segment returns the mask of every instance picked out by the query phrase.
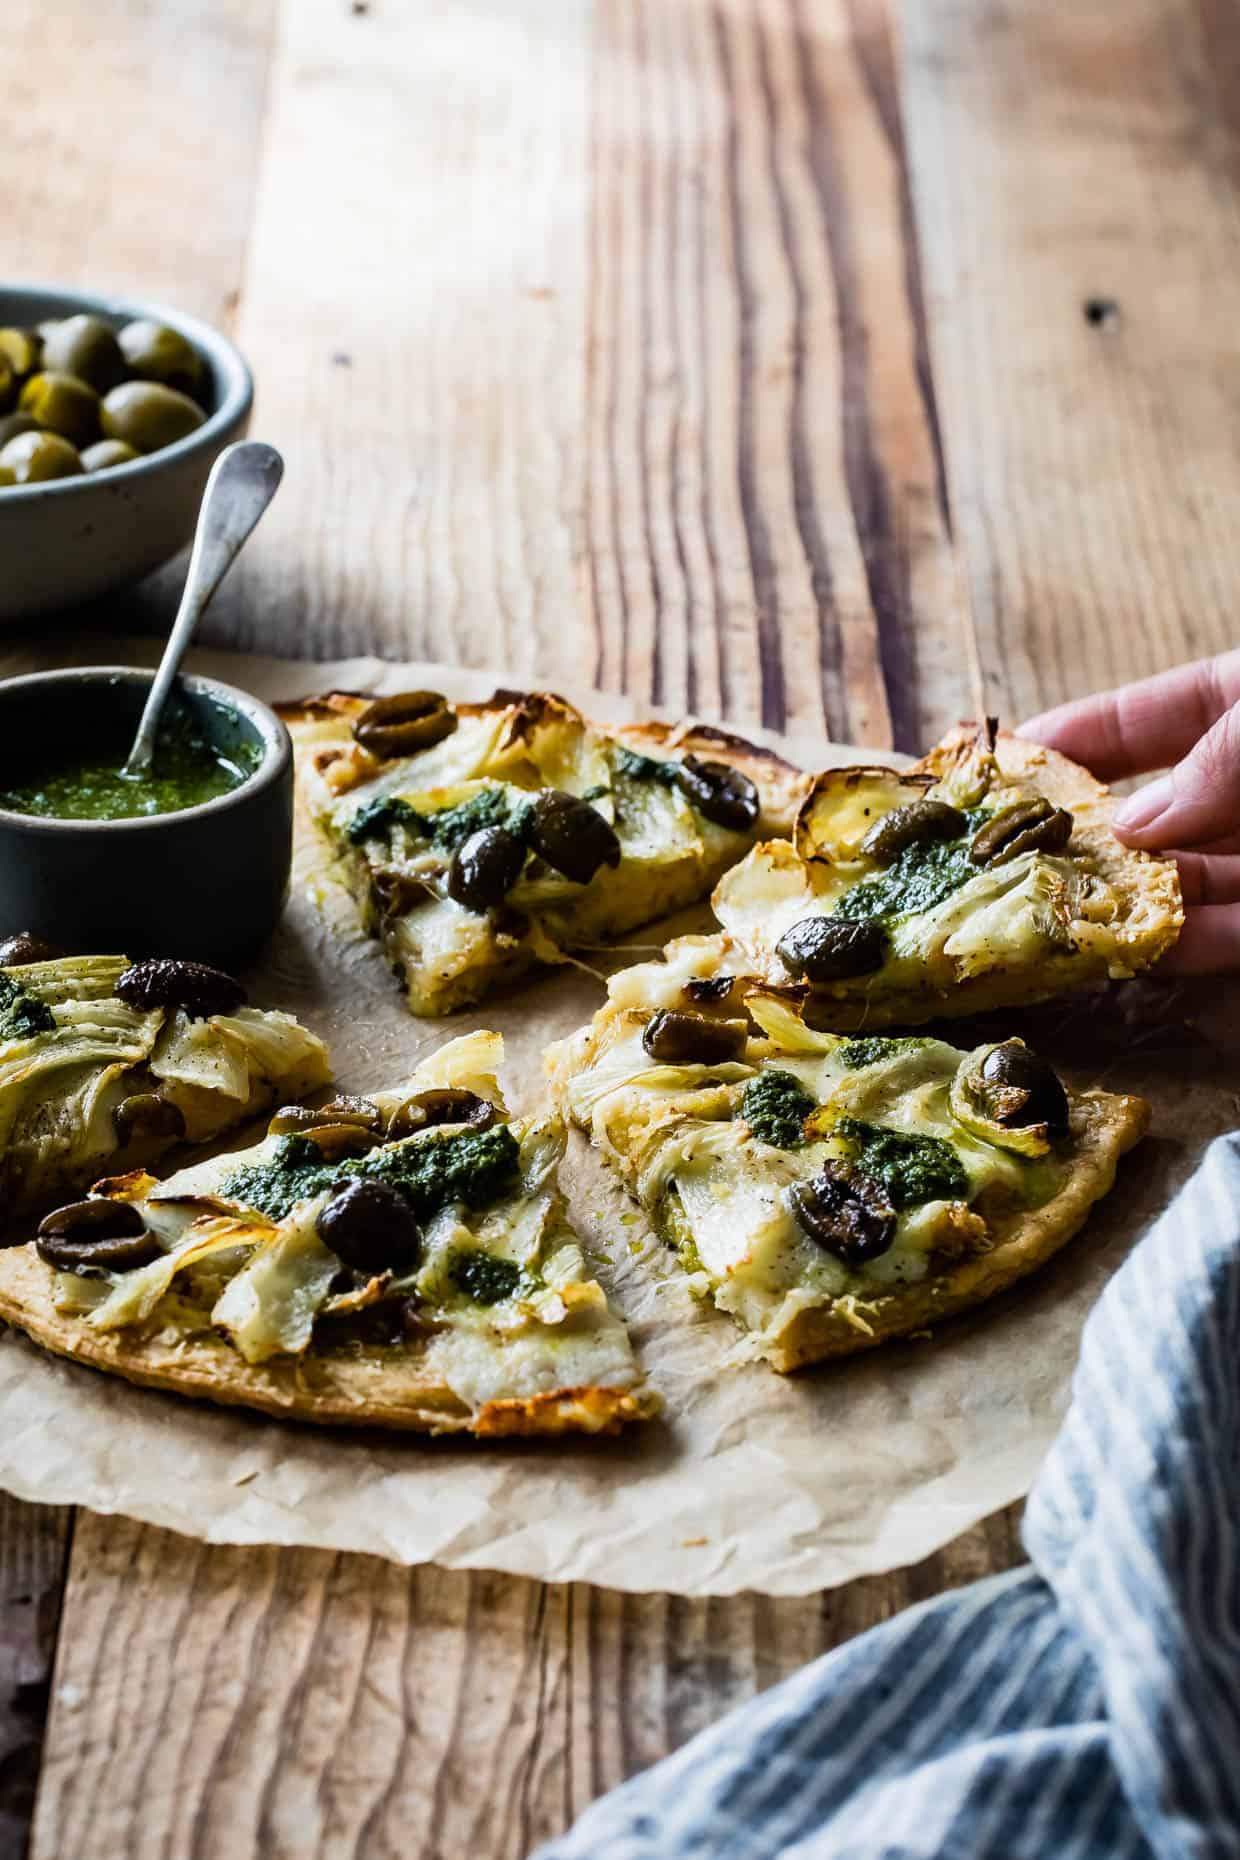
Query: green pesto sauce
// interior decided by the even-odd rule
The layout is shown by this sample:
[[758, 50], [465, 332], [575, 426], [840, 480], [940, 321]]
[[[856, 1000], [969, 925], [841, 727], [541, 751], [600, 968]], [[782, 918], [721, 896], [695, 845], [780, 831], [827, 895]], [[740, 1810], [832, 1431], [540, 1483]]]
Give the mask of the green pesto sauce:
[[118, 745], [109, 754], [59, 749], [21, 770], [21, 780], [6, 780], [0, 769], [0, 807], [26, 815], [70, 820], [114, 820], [167, 814], [189, 808], [233, 791], [254, 773], [262, 756], [258, 746], [244, 743], [226, 756], [200, 733], [185, 710], [170, 707], [158, 735], [152, 769], [141, 776], [126, 776], [122, 771], [130, 744]]
[[941, 1138], [908, 1134], [845, 1117], [837, 1122], [833, 1131], [855, 1147], [858, 1167], [881, 1183], [896, 1211], [918, 1206], [933, 1200], [960, 1200], [967, 1195], [968, 1176], [954, 1148]]
[[495, 1200], [509, 1185], [517, 1172], [518, 1146], [508, 1126], [500, 1124], [484, 1131], [464, 1131], [451, 1136], [376, 1150], [369, 1155], [327, 1164], [310, 1138], [295, 1133], [281, 1139], [270, 1161], [245, 1166], [227, 1177], [218, 1193], [277, 1220], [284, 1218], [297, 1202], [322, 1194], [338, 1183], [356, 1176], [379, 1178], [402, 1193], [418, 1219], [424, 1222], [449, 1203], [460, 1202], [477, 1211]]
[[872, 1035], [848, 1041], [839, 1050], [839, 1056], [845, 1066], [851, 1069], [857, 1069], [893, 1058], [899, 1053], [926, 1045], [928, 1041], [921, 1037], [908, 1037]]
[[678, 762], [656, 759], [626, 748], [620, 748], [615, 759], [615, 767], [618, 774], [636, 781], [654, 781], [670, 788], [677, 785], [679, 766]]
[[804, 1140], [804, 1121], [815, 1108], [815, 1101], [794, 1075], [781, 1069], [772, 1068], [764, 1070], [746, 1085], [741, 1102], [742, 1115], [757, 1138], [775, 1147], [789, 1149], [799, 1146]]
[[22, 1040], [55, 1029], [55, 1020], [47, 1004], [31, 993], [12, 975], [0, 971], [0, 1041]]
[[932, 909], [976, 875], [980, 869], [970, 858], [970, 844], [977, 827], [990, 816], [985, 810], [977, 809], [966, 814], [968, 824], [963, 834], [952, 841], [920, 841], [907, 846], [886, 869], [876, 876], [859, 882], [832, 906], [832, 915], [854, 920], [889, 919], [917, 914]]
[[476, 831], [495, 826], [503, 826], [524, 840], [528, 828], [529, 806], [514, 804], [501, 786], [489, 785], [465, 801], [430, 814], [423, 814], [407, 801], [395, 796], [381, 796], [365, 804], [351, 817], [346, 834], [354, 845], [369, 839], [387, 839], [393, 826], [400, 825], [413, 837], [427, 840], [444, 852], [453, 852]]
[[512, 1296], [520, 1280], [520, 1268], [513, 1262], [478, 1249], [459, 1248], [452, 1254], [447, 1273], [455, 1288], [477, 1303], [488, 1306], [496, 1304]]

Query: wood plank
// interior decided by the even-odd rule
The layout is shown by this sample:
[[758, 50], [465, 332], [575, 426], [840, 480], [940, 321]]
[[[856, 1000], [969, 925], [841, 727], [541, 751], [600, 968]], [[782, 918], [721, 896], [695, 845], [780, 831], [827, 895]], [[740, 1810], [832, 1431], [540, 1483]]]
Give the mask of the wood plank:
[[21, 52], [0, 62], [0, 114], [6, 126], [6, 188], [0, 231], [0, 275], [161, 299], [217, 322], [230, 323], [239, 297], [240, 274], [250, 221], [252, 182], [261, 125], [274, 0], [151, 0], [5, 0], [5, 44]]
[[1234, 520], [1240, 470], [1234, 418], [1234, 305], [1240, 286], [1240, 94], [1233, 11], [1204, 0], [1084, 0], [1062, 7], [1031, 0], [905, 0], [906, 104], [955, 512], [968, 566], [989, 702], [1010, 717], [1235, 643], [1234, 592], [1240, 569], [1240, 534]]
[[31, 1506], [0, 1493], [0, 1854], [13, 1857], [25, 1853], [41, 1756], [57, 1630], [71, 1530], [71, 1513], [64, 1508]]
[[215, 1549], [123, 1520], [79, 1518], [31, 1860], [167, 1860], [286, 1860], [523, 1858], [535, 1844], [563, 1830], [588, 1802], [816, 1655], [916, 1599], [1015, 1558], [1008, 1524], [996, 1519], [956, 1549], [902, 1574], [800, 1602], [749, 1596], [702, 1602], [389, 1566], [373, 1559], [270, 1549]]
[[291, 459], [286, 489], [209, 626], [215, 640], [318, 654], [380, 649], [391, 656], [449, 657], [783, 724], [910, 746], [955, 705], [957, 651], [929, 621], [951, 603], [951, 569], [889, 38], [876, 8], [855, 23], [840, 0], [796, 15], [782, 1], [528, 0], [498, 16], [489, 2], [351, 14], [329, 0], [312, 0], [286, 11], [241, 335], [261, 379], [259, 426]]

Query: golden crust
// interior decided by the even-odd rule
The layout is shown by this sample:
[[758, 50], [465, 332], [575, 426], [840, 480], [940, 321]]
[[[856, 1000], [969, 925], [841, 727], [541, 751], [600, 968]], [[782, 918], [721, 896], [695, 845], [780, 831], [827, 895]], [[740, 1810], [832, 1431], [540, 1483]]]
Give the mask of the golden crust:
[[802, 1309], [774, 1339], [766, 1358], [783, 1373], [826, 1359], [857, 1353], [934, 1324], [991, 1299], [1037, 1269], [1082, 1228], [1093, 1206], [1112, 1188], [1119, 1157], [1138, 1142], [1149, 1127], [1149, 1105], [1139, 1097], [1090, 1092], [1074, 1098], [1072, 1116], [1074, 1151], [1071, 1173], [1059, 1193], [1039, 1208], [988, 1222], [994, 1244], [989, 1251], [957, 1261], [923, 1283], [866, 1299], [851, 1318], [832, 1305]]
[[47, 1350], [140, 1385], [229, 1406], [245, 1406], [283, 1420], [439, 1434], [554, 1436], [567, 1432], [612, 1433], [655, 1412], [658, 1400], [649, 1390], [574, 1386], [525, 1398], [493, 1400], [474, 1412], [405, 1350], [360, 1355], [311, 1351], [296, 1360], [250, 1365], [223, 1339], [208, 1331], [178, 1336], [151, 1326], [144, 1331], [98, 1332], [54, 1307], [54, 1275], [31, 1246], [0, 1251], [0, 1316]]

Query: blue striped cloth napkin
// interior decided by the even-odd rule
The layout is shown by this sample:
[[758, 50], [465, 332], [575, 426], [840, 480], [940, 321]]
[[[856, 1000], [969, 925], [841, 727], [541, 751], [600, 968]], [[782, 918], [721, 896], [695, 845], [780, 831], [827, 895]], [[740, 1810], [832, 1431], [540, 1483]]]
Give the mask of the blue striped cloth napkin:
[[1085, 1329], [1069, 1414], [1029, 1499], [1023, 1534], [1032, 1565], [928, 1602], [815, 1662], [590, 1808], [566, 1837], [541, 1849], [537, 1860], [1025, 1860], [1232, 1860], [1240, 1846], [1240, 1133], [1213, 1142], [1200, 1168], [1111, 1282]]

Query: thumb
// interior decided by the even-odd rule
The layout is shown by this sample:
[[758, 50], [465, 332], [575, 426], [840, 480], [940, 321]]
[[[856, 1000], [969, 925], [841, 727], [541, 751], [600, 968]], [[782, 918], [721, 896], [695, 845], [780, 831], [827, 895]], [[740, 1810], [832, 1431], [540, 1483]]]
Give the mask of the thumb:
[[1191, 847], [1215, 842], [1235, 832], [1240, 822], [1240, 702], [1225, 712], [1169, 774], [1162, 776], [1127, 799], [1118, 810], [1114, 822], [1116, 832], [1128, 843], [1150, 850]]

